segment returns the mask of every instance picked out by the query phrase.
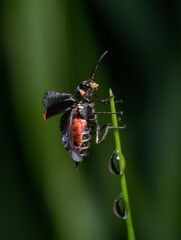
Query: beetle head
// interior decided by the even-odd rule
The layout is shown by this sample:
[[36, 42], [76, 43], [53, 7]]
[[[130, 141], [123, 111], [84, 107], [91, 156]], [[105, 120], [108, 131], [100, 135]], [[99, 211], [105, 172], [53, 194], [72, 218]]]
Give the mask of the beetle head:
[[98, 84], [93, 81], [92, 80], [91, 78], [90, 80], [86, 80], [80, 83], [79, 88], [84, 91], [93, 90], [97, 90], [99, 86]]
[[92, 79], [88, 79], [90, 80], [86, 80], [80, 83], [81, 84], [77, 87], [76, 94], [76, 95], [82, 98], [83, 97], [86, 95], [87, 95], [87, 93], [98, 89], [99, 88], [99, 84], [95, 83], [97, 82], [92, 81]]
[[104, 56], [109, 52], [107, 51], [105, 51], [99, 59], [97, 63], [94, 67], [91, 74], [91, 78], [88, 80], [86, 80], [80, 83], [80, 84], [77, 88], [76, 93], [76, 97], [81, 98], [85, 97], [85, 96], [89, 95], [89, 93], [93, 91], [98, 89], [99, 85], [100, 84], [95, 83], [93, 80], [97, 69], [99, 64]]

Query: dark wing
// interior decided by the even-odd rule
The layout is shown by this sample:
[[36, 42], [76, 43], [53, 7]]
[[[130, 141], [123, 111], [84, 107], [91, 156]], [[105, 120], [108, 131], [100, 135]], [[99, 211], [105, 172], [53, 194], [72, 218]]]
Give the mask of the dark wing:
[[73, 95], [64, 93], [60, 93], [51, 91], [47, 92], [46, 92], [44, 96], [44, 100], [43, 101], [46, 108], [46, 110], [43, 115], [45, 121], [49, 118], [53, 116], [61, 113], [67, 111], [71, 110], [76, 101], [76, 100]]
[[[73, 111], [68, 111], [70, 112], [65, 113], [61, 120], [61, 129], [63, 129], [62, 132], [62, 140], [64, 147], [69, 153], [71, 157], [72, 157], [75, 162], [81, 162], [82, 160], [82, 155], [81, 157], [80, 153], [75, 146], [73, 141], [74, 139], [72, 128]], [[63, 126], [64, 124], [64, 128]]]

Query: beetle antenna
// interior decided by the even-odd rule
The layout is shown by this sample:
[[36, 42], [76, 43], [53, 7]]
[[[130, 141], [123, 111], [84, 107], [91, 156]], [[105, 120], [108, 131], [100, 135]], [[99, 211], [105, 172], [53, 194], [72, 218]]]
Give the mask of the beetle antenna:
[[98, 61], [97, 63], [94, 67], [91, 74], [91, 80], [93, 80], [97, 69], [99, 64], [104, 56], [109, 52], [107, 51], [105, 51], [101, 56]]

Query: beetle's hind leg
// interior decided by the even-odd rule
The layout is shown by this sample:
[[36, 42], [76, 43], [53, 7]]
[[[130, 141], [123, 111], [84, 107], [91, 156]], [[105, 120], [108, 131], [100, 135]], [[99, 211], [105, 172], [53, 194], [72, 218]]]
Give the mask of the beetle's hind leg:
[[100, 132], [96, 131], [96, 144], [100, 144], [103, 140], [105, 140], [106, 137], [108, 133], [109, 129], [125, 129], [126, 127], [126, 125], [119, 127], [110, 126], [110, 122], [109, 124], [105, 124], [100, 130], [102, 130], [105, 126], [106, 128], [104, 134], [100, 140], [99, 137], [99, 133]]
[[[100, 129], [99, 125], [97, 129], [96, 127], [96, 144], [98, 144], [105, 140], [106, 137], [108, 133], [109, 129], [125, 129], [126, 127], [126, 125], [118, 127], [116, 127], [112, 126], [112, 123], [106, 123], [108, 124], [104, 124]], [[100, 132], [105, 128], [106, 128], [104, 133], [101, 139], [100, 138]], [[121, 118], [118, 118], [118, 121], [121, 121]]]
[[[105, 127], [109, 126], [112, 126], [112, 123], [106, 123], [108, 124], [104, 124], [100, 129], [100, 133]], [[92, 131], [91, 134], [95, 134], [96, 133], [96, 129], [95, 131]], [[118, 117], [118, 121], [121, 121], [121, 119], [122, 118]]]

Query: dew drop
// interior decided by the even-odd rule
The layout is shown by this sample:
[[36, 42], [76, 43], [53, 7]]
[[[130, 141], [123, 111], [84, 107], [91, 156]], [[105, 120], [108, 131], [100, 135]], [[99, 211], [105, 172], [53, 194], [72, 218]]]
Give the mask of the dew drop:
[[125, 206], [123, 198], [122, 193], [119, 195], [120, 196], [116, 198], [113, 205], [113, 211], [116, 216], [122, 219], [126, 219], [126, 213]]
[[118, 153], [120, 152], [117, 150], [115, 150], [110, 158], [108, 162], [108, 168], [111, 173], [116, 175], [120, 175], [121, 174], [119, 162], [120, 158]]

